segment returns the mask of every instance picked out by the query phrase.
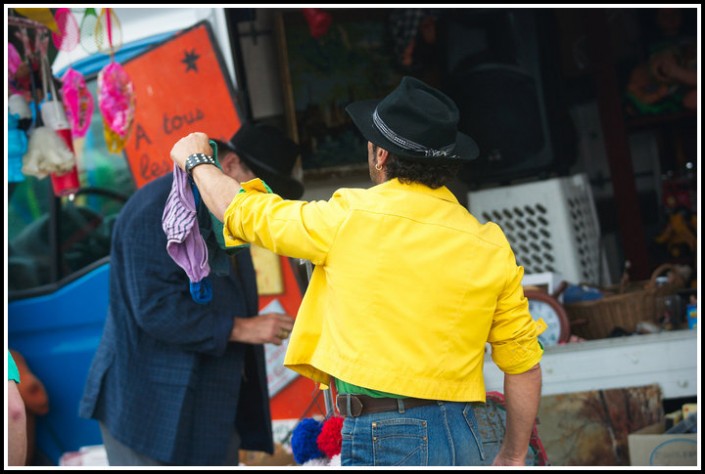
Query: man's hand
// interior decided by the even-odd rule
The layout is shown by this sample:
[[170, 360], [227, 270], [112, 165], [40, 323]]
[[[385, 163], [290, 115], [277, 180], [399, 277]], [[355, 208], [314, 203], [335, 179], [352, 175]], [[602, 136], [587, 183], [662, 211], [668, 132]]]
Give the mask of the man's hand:
[[171, 159], [182, 169], [184, 169], [186, 159], [191, 155], [197, 153], [203, 153], [207, 155], [212, 156], [213, 151], [209, 143], [209, 138], [206, 134], [199, 132], [194, 132], [180, 139], [172, 148], [170, 155]]
[[277, 345], [281, 345], [283, 341], [289, 337], [294, 325], [294, 320], [290, 315], [279, 313], [267, 313], [248, 318], [235, 318], [233, 329], [232, 328], [230, 339], [232, 341], [256, 344], [271, 343]]

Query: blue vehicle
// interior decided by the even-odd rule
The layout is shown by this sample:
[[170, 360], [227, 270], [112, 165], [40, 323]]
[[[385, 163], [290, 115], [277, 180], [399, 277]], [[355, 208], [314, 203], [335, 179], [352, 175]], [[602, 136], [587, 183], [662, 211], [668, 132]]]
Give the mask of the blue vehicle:
[[55, 197], [49, 178], [39, 179], [29, 176], [20, 181], [10, 183], [8, 191], [8, 279], [7, 334], [8, 348], [18, 351], [24, 358], [29, 368], [45, 386], [49, 401], [49, 413], [36, 418], [35, 458], [32, 462], [39, 464], [57, 464], [61, 455], [87, 445], [101, 444], [99, 429], [93, 421], [78, 419], [77, 409], [88, 369], [101, 335], [108, 305], [109, 256], [112, 227], [114, 220], [134, 188], [125, 160], [106, 151], [100, 121], [97, 126], [93, 125], [84, 139], [81, 157], [81, 188], [71, 196]]
[[[106, 144], [96, 91], [98, 72], [112, 59], [106, 54], [98, 53], [77, 60], [75, 52], [66, 66], [52, 72], [59, 79], [69, 66], [83, 74], [95, 102], [90, 128], [85, 136], [74, 140], [81, 187], [71, 195], [55, 196], [50, 179], [15, 174], [8, 183], [7, 220], [7, 346], [21, 354], [32, 372], [43, 384], [48, 396], [49, 413], [35, 417], [35, 439], [30, 449], [34, 454], [27, 464], [42, 465], [59, 465], [62, 454], [77, 451], [82, 447], [103, 444], [97, 421], [78, 418], [78, 408], [89, 367], [99, 342], [108, 308], [111, 234], [114, 222], [123, 205], [137, 187], [123, 153], [111, 153]], [[180, 30], [205, 19], [225, 26], [223, 9], [116, 9], [126, 35], [124, 43], [114, 56], [117, 61], [126, 60], [167, 39]], [[149, 37], [128, 37], [128, 30], [151, 33]], [[150, 28], [128, 28], [150, 19]], [[223, 30], [216, 30], [217, 35], [223, 37]]]
[[[100, 338], [108, 304], [110, 234], [114, 220], [133, 188], [126, 179], [128, 171], [114, 159], [112, 163], [91, 170], [86, 180], [97, 185], [80, 189], [72, 199], [54, 197], [49, 181], [28, 177], [23, 181], [11, 184], [8, 211], [8, 347], [19, 352], [25, 359], [29, 368], [45, 386], [49, 401], [49, 413], [36, 418], [36, 464], [56, 464], [63, 453], [86, 445], [101, 444], [97, 423], [77, 418], [77, 409], [88, 368]], [[95, 153], [91, 158], [98, 162], [101, 156]]]

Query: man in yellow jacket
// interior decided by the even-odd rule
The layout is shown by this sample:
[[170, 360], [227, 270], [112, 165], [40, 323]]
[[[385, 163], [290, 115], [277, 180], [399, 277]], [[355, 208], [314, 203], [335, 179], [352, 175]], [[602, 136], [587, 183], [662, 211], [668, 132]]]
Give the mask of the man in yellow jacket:
[[[239, 184], [224, 174], [206, 158], [212, 153], [207, 135], [195, 132], [176, 142], [170, 158], [194, 178], [210, 211], [224, 222], [224, 238], [229, 245], [257, 244], [279, 254], [310, 260], [315, 267], [295, 323], [284, 365], [319, 383], [330, 384], [333, 378], [337, 391], [337, 408], [345, 419], [342, 430], [341, 465], [524, 465], [540, 398], [542, 349], [537, 337], [545, 328], [545, 322], [531, 318], [522, 286], [523, 273], [501, 229], [495, 223], [480, 224], [444, 185], [454, 177], [463, 162], [477, 157], [477, 147], [473, 139], [457, 130], [459, 110], [448, 96], [416, 79], [407, 76], [385, 99], [352, 103], [346, 110], [368, 142], [368, 164], [374, 186], [368, 189], [338, 189], [328, 201], [285, 200], [270, 192], [260, 179]], [[486, 399], [483, 365], [487, 343], [491, 346], [491, 358], [505, 374], [506, 431], [487, 429], [478, 409]]]

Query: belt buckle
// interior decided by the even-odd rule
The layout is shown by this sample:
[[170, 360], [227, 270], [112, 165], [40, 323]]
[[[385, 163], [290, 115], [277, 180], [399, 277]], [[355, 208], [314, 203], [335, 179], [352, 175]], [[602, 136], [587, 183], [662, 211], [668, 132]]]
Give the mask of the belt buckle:
[[363, 405], [361, 401], [357, 396], [349, 394], [338, 394], [336, 398], [336, 403], [341, 414], [345, 414], [345, 416], [357, 417], [361, 415], [363, 409]]

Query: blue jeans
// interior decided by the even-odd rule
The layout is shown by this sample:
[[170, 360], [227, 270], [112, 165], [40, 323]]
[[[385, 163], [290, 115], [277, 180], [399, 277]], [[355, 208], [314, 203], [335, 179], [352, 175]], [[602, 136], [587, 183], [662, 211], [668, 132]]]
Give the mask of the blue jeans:
[[402, 410], [397, 410], [345, 418], [342, 429], [341, 466], [482, 466], [491, 465], [498, 451], [504, 432], [504, 426], [493, 411], [485, 410], [485, 403], [437, 402], [433, 404]]

